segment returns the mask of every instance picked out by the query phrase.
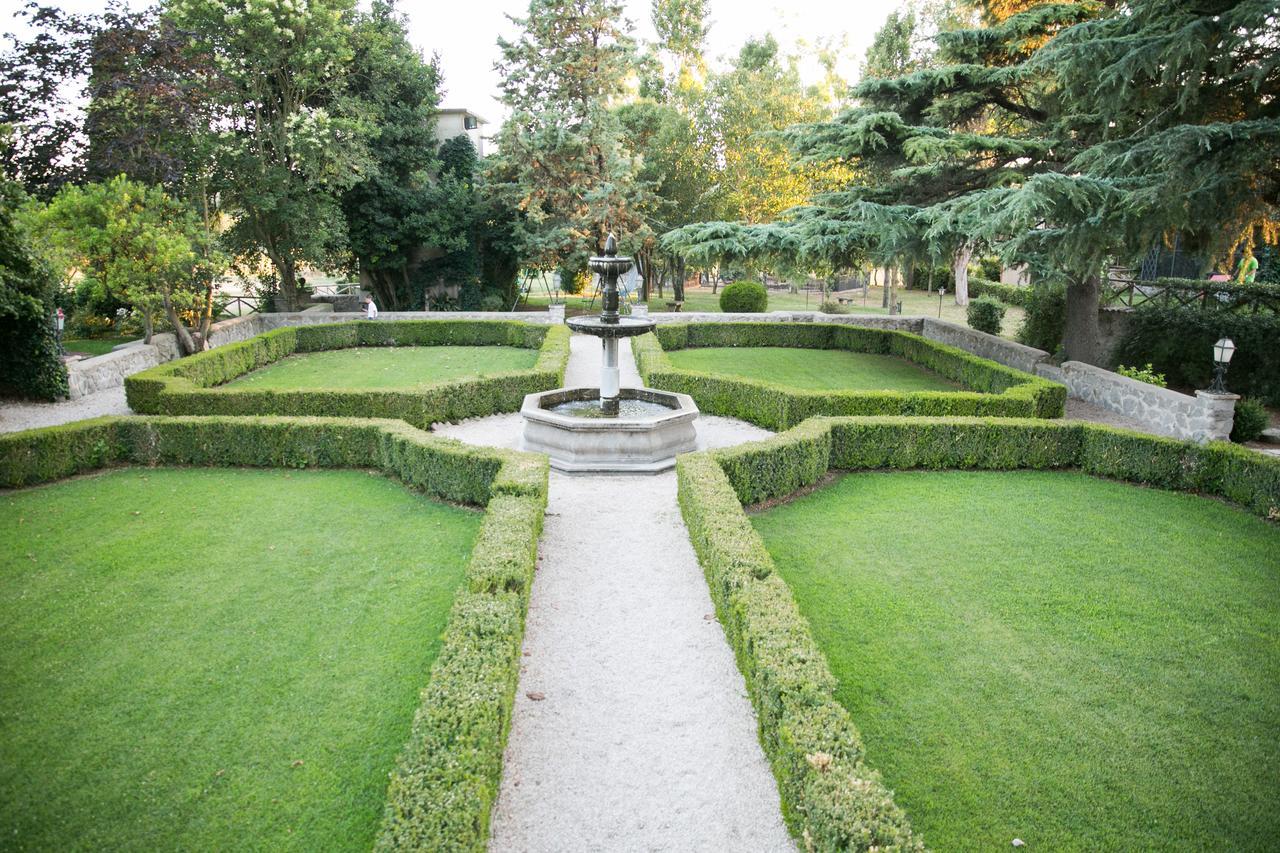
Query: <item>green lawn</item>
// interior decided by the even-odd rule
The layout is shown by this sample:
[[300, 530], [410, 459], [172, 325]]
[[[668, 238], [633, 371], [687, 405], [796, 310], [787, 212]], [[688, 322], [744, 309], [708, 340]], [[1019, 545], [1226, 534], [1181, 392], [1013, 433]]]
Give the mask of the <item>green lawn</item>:
[[894, 356], [831, 350], [772, 347], [709, 347], [678, 350], [667, 353], [674, 366], [681, 369], [774, 383], [796, 390], [837, 391], [894, 390], [901, 391], [956, 391], [962, 387], [910, 361]]
[[381, 818], [388, 774], [403, 744], [481, 518], [478, 513], [433, 502], [390, 480], [362, 472], [310, 471], [128, 469], [0, 496], [0, 825], [5, 849], [369, 850]]
[[1275, 849], [1280, 827], [1280, 529], [1217, 501], [1059, 472], [907, 472], [850, 475], [816, 492], [752, 517], [839, 679], [839, 697], [864, 735], [869, 764], [881, 772], [932, 850], [1004, 850], [1018, 837], [1032, 850]]
[[288, 357], [237, 379], [227, 384], [254, 389], [377, 389], [406, 388], [472, 377], [488, 376], [500, 373], [532, 369], [538, 357], [537, 350], [500, 346], [424, 346], [420, 347], [381, 347], [353, 348], [300, 354]]
[[62, 343], [65, 351], [69, 353], [79, 353], [94, 356], [110, 353], [116, 345], [139, 339], [137, 336], [123, 336], [121, 337], [89, 338], [83, 339], [64, 339]]

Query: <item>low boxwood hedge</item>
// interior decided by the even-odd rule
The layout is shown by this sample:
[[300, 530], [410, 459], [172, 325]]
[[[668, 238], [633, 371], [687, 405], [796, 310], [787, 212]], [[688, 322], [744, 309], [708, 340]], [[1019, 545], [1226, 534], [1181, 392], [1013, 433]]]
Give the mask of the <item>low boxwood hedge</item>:
[[[658, 326], [653, 334], [632, 339], [639, 372], [648, 386], [691, 395], [704, 412], [743, 419], [768, 429], [784, 430], [818, 415], [986, 416], [1056, 418], [1064, 413], [1066, 386], [980, 358], [960, 349], [905, 332], [830, 323], [696, 323]], [[835, 349], [897, 356], [912, 361], [970, 389], [956, 392], [903, 392], [891, 391], [827, 392], [797, 391], [782, 385], [676, 369], [666, 356], [666, 351], [694, 347], [733, 347], [737, 346]]]
[[836, 680], [787, 587], [742, 506], [783, 497], [820, 480], [830, 470], [937, 469], [1075, 469], [1128, 482], [1220, 497], [1265, 518], [1280, 520], [1280, 459], [1225, 443], [1198, 444], [1075, 421], [1026, 419], [930, 418], [816, 418], [761, 442], [676, 457], [680, 510], [759, 719], [760, 739], [777, 778], [787, 825], [809, 850], [923, 849], [923, 844], [874, 771], [867, 767], [855, 723], [835, 697]]
[[[132, 410], [145, 414], [190, 415], [276, 415], [395, 418], [425, 429], [431, 424], [518, 410], [526, 394], [561, 386], [569, 351], [568, 327], [527, 324], [514, 321], [462, 320], [415, 320], [411, 321], [363, 321], [282, 328], [156, 367], [125, 378], [126, 395]], [[436, 345], [502, 345], [541, 350], [532, 370], [503, 373], [483, 378], [458, 380], [410, 390], [381, 390], [343, 389], [283, 391], [226, 387], [224, 383], [292, 354], [364, 346], [431, 346]]]
[[499, 789], [502, 758], [514, 703], [525, 617], [547, 497], [548, 463], [541, 455], [473, 447], [419, 430], [399, 421], [371, 419], [260, 417], [112, 417], [0, 436], [0, 486], [27, 486], [114, 465], [135, 464], [376, 468], [438, 498], [485, 507], [485, 516], [447, 625], [441, 650], [433, 666], [406, 744], [391, 775], [382, 827], [375, 846], [381, 850], [480, 850], [486, 846], [491, 808]]
[[677, 457], [679, 503], [727, 636], [734, 649], [759, 719], [760, 738], [779, 784], [785, 818], [793, 833], [814, 850], [922, 849], [922, 843], [875, 773], [865, 765], [859, 735], [845, 708], [834, 698], [835, 681], [791, 595], [742, 506], [783, 497], [820, 480], [829, 470], [1070, 468], [1144, 485], [1196, 492], [1223, 498], [1265, 518], [1280, 519], [1280, 460], [1225, 443], [1199, 445], [1086, 423], [1037, 419], [818, 417], [765, 441]]
[[744, 676], [758, 719], [760, 740], [778, 783], [784, 819], [806, 850], [924, 850], [923, 842], [913, 834], [907, 819], [877, 774], [866, 765], [860, 737], [846, 709], [835, 698], [836, 681], [784, 582], [777, 574], [765, 546], [745, 515], [727, 476], [710, 453], [698, 453], [677, 457], [678, 499], [696, 553], [704, 570], [718, 616]]
[[1006, 284], [1001, 282], [970, 276], [968, 280], [969, 295], [973, 297], [982, 296], [991, 296], [1008, 305], [1025, 307], [1031, 287]]

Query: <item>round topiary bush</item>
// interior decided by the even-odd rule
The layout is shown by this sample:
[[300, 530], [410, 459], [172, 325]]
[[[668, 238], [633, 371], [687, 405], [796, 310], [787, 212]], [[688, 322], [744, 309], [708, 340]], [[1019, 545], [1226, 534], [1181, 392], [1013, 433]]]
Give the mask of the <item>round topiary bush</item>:
[[1230, 436], [1231, 440], [1238, 443], [1243, 443], [1257, 439], [1267, 427], [1269, 422], [1269, 413], [1260, 401], [1248, 398], [1243, 398], [1236, 402], [1233, 426]]
[[970, 301], [967, 310], [967, 320], [970, 327], [978, 331], [994, 335], [999, 335], [1007, 306], [993, 297], [983, 295]]
[[742, 280], [734, 282], [724, 287], [719, 296], [719, 304], [722, 311], [726, 313], [764, 313], [767, 309], [768, 295], [764, 286], [758, 282]]

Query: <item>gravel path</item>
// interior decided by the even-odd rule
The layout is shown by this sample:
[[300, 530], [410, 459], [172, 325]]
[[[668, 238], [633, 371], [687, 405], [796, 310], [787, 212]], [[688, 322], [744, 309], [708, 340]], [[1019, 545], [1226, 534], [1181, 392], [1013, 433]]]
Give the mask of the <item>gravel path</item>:
[[107, 389], [72, 400], [54, 403], [38, 403], [8, 400], [0, 401], [0, 433], [10, 432], [55, 425], [107, 415], [125, 415], [131, 413], [126, 401], [124, 387]]
[[[754, 715], [676, 505], [675, 474], [568, 476], [553, 471], [536, 581], [532, 590], [522, 669], [500, 793], [493, 815], [490, 851], [664, 850], [795, 850], [781, 818], [776, 785], [758, 742]], [[521, 421], [517, 413], [434, 427], [436, 431], [471, 443], [518, 447]], [[699, 447], [720, 447], [768, 436], [767, 431], [730, 419], [703, 416], [698, 421]], [[594, 339], [574, 335], [565, 385], [597, 385], [601, 345]], [[640, 385], [626, 341], [620, 352], [623, 385]]]
[[490, 851], [671, 850], [795, 850], [781, 819], [776, 785], [757, 740], [755, 721], [742, 678], [721, 630], [678, 509], [674, 473], [651, 476], [570, 476], [553, 473], [547, 519], [540, 545], [540, 566], [532, 594], [513, 724], [505, 758], [501, 792], [493, 816]]

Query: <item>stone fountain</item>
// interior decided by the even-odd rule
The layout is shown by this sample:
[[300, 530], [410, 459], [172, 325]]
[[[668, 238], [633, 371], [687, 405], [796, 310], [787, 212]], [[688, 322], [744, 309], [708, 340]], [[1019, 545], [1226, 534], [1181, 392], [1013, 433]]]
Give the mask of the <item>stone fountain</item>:
[[600, 316], [571, 318], [566, 322], [573, 330], [601, 339], [603, 352], [600, 387], [562, 388], [525, 396], [521, 413], [524, 419], [523, 448], [549, 454], [552, 468], [569, 472], [657, 472], [674, 466], [674, 455], [695, 450], [696, 435], [694, 425], [698, 411], [690, 396], [645, 388], [621, 388], [618, 356], [620, 339], [650, 332], [655, 324], [651, 319], [619, 315], [618, 278], [632, 266], [632, 258], [617, 255], [616, 239], [610, 233], [602, 256], [590, 258], [589, 267], [600, 275], [603, 307]]

